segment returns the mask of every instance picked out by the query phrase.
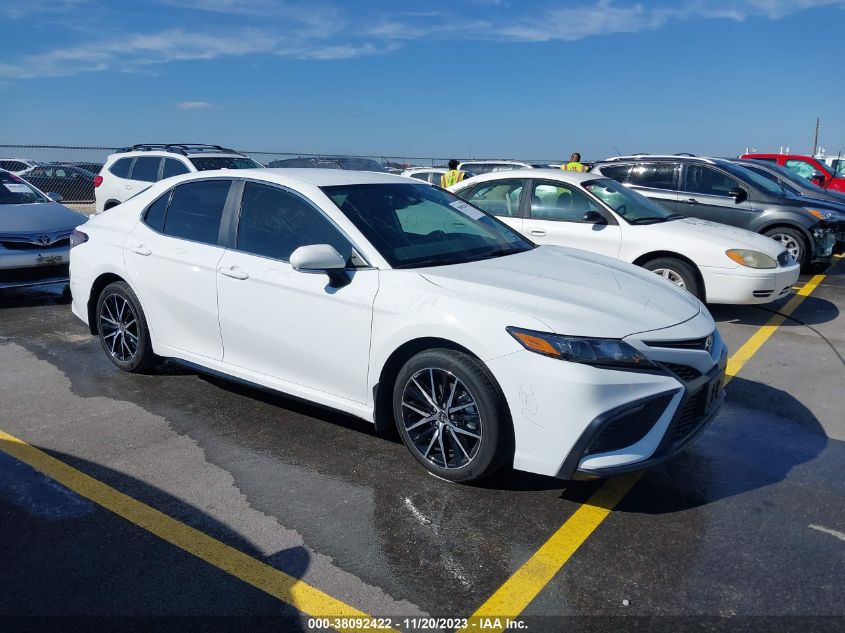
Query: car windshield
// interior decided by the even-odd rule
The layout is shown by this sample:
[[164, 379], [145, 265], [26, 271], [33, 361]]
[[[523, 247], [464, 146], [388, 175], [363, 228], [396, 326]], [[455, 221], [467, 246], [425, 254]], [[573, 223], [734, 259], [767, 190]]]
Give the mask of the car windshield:
[[600, 179], [583, 183], [584, 188], [597, 197], [630, 224], [651, 224], [681, 218], [677, 214], [673, 214], [654, 202], [612, 179]]
[[205, 158], [190, 158], [191, 163], [195, 166], [198, 171], [225, 169], [242, 169], [261, 168], [261, 165], [249, 158], [245, 157], [207, 157]]
[[371, 171], [387, 173], [388, 170], [384, 168], [384, 166], [375, 160], [363, 158], [338, 157], [340, 158], [333, 159], [340, 165], [342, 169], [348, 170], [367, 171]]
[[26, 204], [52, 202], [47, 198], [22, 179], [12, 174], [0, 171], [0, 205], [7, 204]]
[[415, 268], [463, 263], [518, 253], [534, 248], [534, 244], [494, 218], [449, 192], [421, 183], [409, 182], [328, 186], [321, 188], [338, 208], [347, 216], [389, 263], [393, 268]]

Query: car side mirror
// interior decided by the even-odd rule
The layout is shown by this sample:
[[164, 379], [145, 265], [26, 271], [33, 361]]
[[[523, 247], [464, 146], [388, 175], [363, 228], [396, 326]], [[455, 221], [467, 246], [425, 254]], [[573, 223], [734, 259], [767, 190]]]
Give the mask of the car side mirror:
[[740, 203], [748, 199], [748, 193], [744, 188], [740, 187], [736, 187], [729, 191], [729, 195], [734, 198], [737, 203]]
[[332, 286], [337, 287], [347, 285], [350, 281], [345, 272], [346, 260], [335, 248], [327, 244], [316, 244], [298, 247], [290, 256], [290, 264], [296, 271], [308, 273], [327, 273]]
[[814, 172], [810, 179], [811, 181], [820, 186], [823, 186], [825, 182], [825, 178], [824, 175], [818, 172]]
[[595, 224], [607, 224], [607, 220], [601, 214], [596, 211], [591, 210], [584, 213], [582, 217], [582, 221], [586, 223]]
[[48, 197], [55, 202], [59, 203], [63, 200], [63, 196], [60, 194], [55, 192], [46, 193]]

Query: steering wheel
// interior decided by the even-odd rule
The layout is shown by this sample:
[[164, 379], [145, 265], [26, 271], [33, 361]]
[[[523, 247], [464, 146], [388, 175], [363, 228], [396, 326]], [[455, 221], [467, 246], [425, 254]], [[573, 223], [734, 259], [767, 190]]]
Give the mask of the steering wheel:
[[627, 215], [627, 209], [626, 205], [623, 204], [616, 208], [616, 212], [623, 216]]
[[428, 236], [426, 237], [432, 237], [440, 239], [443, 239], [447, 237], [447, 235], [444, 231], [440, 230], [435, 230], [426, 235]]

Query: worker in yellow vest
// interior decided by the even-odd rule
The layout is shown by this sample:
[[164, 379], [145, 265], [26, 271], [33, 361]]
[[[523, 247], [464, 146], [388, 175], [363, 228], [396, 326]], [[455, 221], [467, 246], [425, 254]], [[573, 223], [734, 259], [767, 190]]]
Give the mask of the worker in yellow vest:
[[440, 187], [445, 189], [465, 179], [466, 173], [462, 171], [458, 170], [458, 161], [452, 158], [448, 163], [449, 170], [441, 176]]
[[587, 172], [587, 167], [581, 163], [581, 155], [577, 152], [573, 152], [570, 157], [570, 161], [566, 165], [562, 165], [561, 169], [568, 171]]

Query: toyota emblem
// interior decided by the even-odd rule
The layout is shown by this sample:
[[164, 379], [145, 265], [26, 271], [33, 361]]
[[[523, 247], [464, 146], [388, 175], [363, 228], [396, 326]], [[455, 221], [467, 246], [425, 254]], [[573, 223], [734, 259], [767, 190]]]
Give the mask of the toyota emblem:
[[712, 348], [713, 344], [713, 335], [709, 335], [706, 339], [704, 345], [705, 351], [710, 352]]
[[37, 240], [39, 244], [43, 245], [47, 245], [51, 243], [51, 239], [49, 235], [46, 234], [42, 234], [37, 236]]

